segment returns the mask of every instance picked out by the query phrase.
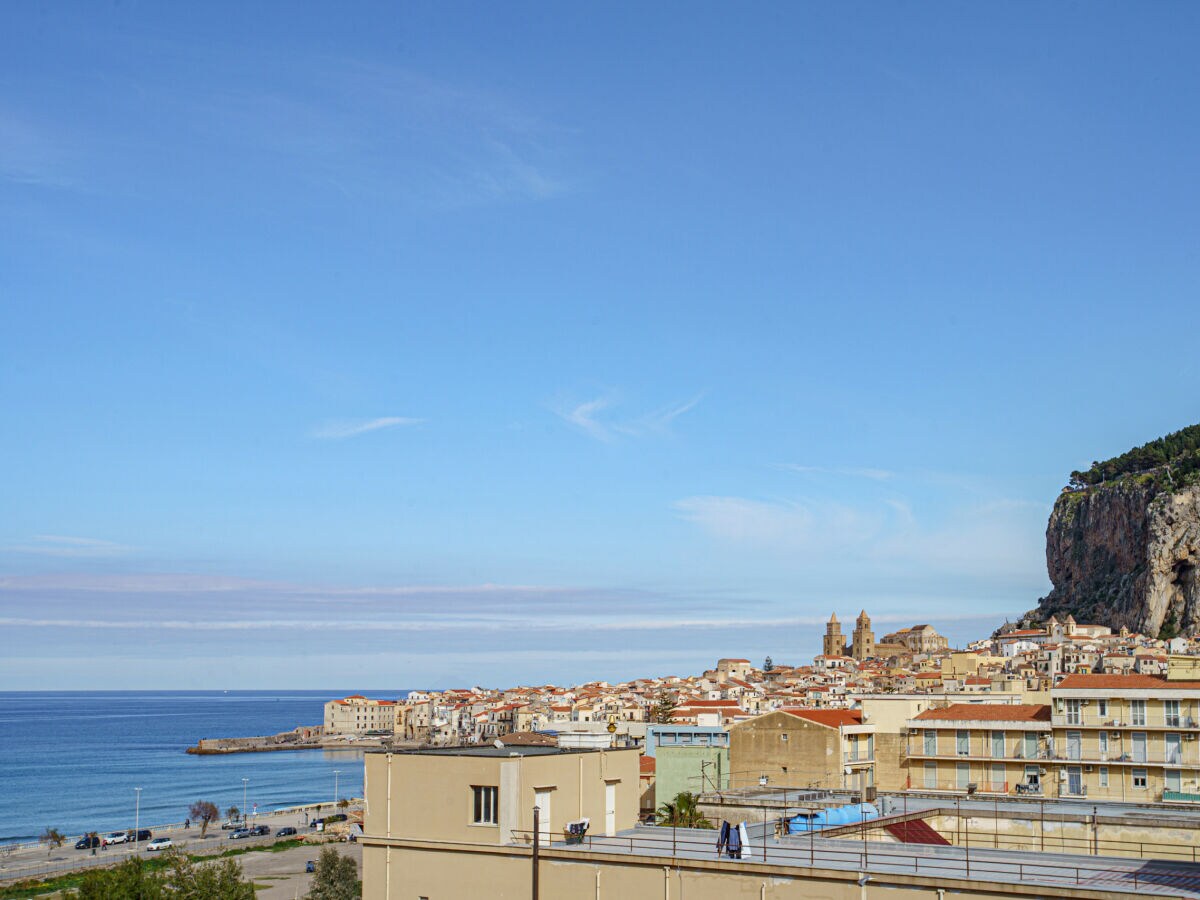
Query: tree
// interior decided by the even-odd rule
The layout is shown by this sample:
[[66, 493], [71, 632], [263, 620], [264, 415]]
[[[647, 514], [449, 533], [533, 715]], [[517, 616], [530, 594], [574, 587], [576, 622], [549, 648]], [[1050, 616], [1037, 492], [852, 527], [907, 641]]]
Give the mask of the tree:
[[677, 706], [676, 698], [665, 690], [660, 690], [656, 697], [651, 713], [653, 721], [658, 724], [669, 724], [672, 720], [672, 713]]
[[163, 879], [163, 884], [172, 900], [254, 900], [255, 893], [253, 883], [244, 880], [242, 867], [233, 858], [204, 863], [195, 863], [182, 853], [172, 852], [169, 856], [169, 867]]
[[166, 896], [163, 887], [163, 879], [150, 871], [142, 859], [133, 857], [110, 869], [93, 870], [86, 873], [76, 891], [69, 891], [64, 894], [65, 900], [162, 900]]
[[197, 801], [189, 807], [189, 817], [200, 822], [201, 826], [201, 838], [205, 836], [209, 824], [220, 816], [219, 808], [211, 802], [207, 801]]
[[709, 829], [713, 827], [704, 815], [698, 809], [696, 796], [690, 792], [682, 792], [677, 794], [673, 801], [664, 803], [660, 808], [657, 814], [660, 825], [681, 827]]
[[1178, 636], [1179, 632], [1178, 617], [1173, 610], [1169, 617], [1163, 622], [1158, 635], [1158, 639], [1164, 641], [1168, 641]]
[[353, 859], [343, 856], [331, 847], [326, 847], [321, 853], [317, 861], [310, 891], [307, 895], [308, 900], [358, 900], [362, 895], [362, 886], [357, 874], [357, 867]]
[[350, 801], [346, 798], [342, 798], [337, 802], [338, 809], [344, 812], [350, 805]]
[[253, 884], [245, 880], [240, 865], [231, 859], [197, 863], [178, 851], [169, 851], [165, 857], [168, 864], [166, 871], [153, 871], [141, 858], [132, 858], [111, 869], [91, 871], [85, 874], [78, 890], [64, 895], [67, 900], [254, 900]]
[[225, 813], [230, 820], [235, 821], [241, 817], [241, 812], [237, 806], [230, 806]]
[[47, 827], [43, 833], [39, 836], [39, 841], [46, 844], [48, 849], [48, 856], [53, 850], [61, 847], [65, 841], [65, 836], [55, 828]]

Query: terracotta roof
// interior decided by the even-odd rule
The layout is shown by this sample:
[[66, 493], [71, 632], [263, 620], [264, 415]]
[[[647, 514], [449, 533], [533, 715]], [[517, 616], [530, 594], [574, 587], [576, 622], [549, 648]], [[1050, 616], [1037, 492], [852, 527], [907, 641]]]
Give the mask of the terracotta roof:
[[639, 758], [639, 771], [641, 775], [654, 774], [656, 771], [656, 758], [644, 755]]
[[804, 719], [829, 728], [836, 728], [842, 726], [862, 724], [862, 715], [860, 710], [820, 709], [793, 707], [779, 710], [799, 718]]
[[916, 720], [1023, 722], [1051, 721], [1050, 706], [1037, 704], [984, 704], [960, 703], [941, 708], [927, 710], [915, 716]]
[[1192, 681], [1169, 681], [1160, 677], [1138, 674], [1072, 674], [1063, 679], [1056, 687], [1068, 689], [1095, 689], [1108, 690], [1137, 689], [1200, 690], [1200, 682]]

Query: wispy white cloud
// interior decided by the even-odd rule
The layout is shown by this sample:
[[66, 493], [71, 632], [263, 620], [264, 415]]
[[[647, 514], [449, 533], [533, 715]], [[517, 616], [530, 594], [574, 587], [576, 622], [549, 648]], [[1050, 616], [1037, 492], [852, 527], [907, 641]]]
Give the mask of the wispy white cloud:
[[413, 426], [423, 423], [425, 419], [405, 417], [380, 417], [367, 420], [347, 420], [328, 422], [317, 427], [311, 432], [311, 436], [318, 439], [339, 440], [347, 439], [380, 430], [404, 426]]
[[1040, 544], [1045, 510], [1043, 505], [1005, 499], [953, 504], [937, 513], [918, 511], [906, 498], [894, 496], [855, 503], [836, 503], [794, 499], [763, 500], [732, 496], [693, 496], [675, 502], [675, 512], [734, 553], [761, 553], [805, 566], [808, 573], [854, 573], [854, 577], [884, 577], [901, 572], [926, 579], [931, 585], [952, 575], [982, 579], [1020, 576], [1035, 583], [1044, 576], [1044, 555]]
[[615, 402], [610, 396], [602, 396], [582, 402], [558, 403], [551, 406], [552, 411], [564, 421], [596, 440], [610, 442], [622, 436], [637, 437], [653, 434], [668, 435], [673, 422], [696, 407], [703, 400], [703, 395], [699, 394], [689, 400], [677, 403], [635, 417], [623, 417], [605, 414], [616, 406]]
[[134, 548], [107, 540], [84, 537], [53, 535], [36, 535], [31, 539], [22, 543], [6, 545], [0, 547], [4, 552], [46, 556], [78, 558], [90, 558], [119, 556], [132, 552]]

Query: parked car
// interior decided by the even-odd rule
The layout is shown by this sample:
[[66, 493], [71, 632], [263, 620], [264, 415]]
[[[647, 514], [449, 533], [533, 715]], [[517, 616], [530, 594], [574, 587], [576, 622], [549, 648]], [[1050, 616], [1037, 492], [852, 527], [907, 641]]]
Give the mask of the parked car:
[[152, 840], [147, 844], [146, 851], [157, 851], [166, 849], [172, 847], [173, 843], [171, 839], [167, 837], [160, 837]]
[[261, 836], [270, 834], [270, 826], [263, 824], [252, 826], [249, 830], [251, 836]]
[[136, 833], [136, 837], [134, 830], [131, 829], [126, 832], [126, 840], [129, 842], [139, 842], [151, 840], [152, 834], [149, 829], [139, 829]]
[[276, 832], [276, 836], [292, 836], [297, 834], [297, 830], [295, 827], [287, 826], [279, 828]]
[[239, 828], [239, 829], [232, 831], [228, 837], [232, 840], [243, 839], [251, 836], [251, 830], [246, 828]]
[[112, 845], [125, 843], [128, 839], [127, 833], [123, 831], [118, 831], [106, 835], [102, 840], [102, 844]]
[[237, 830], [245, 827], [244, 823], [240, 820], [232, 819], [221, 824], [220, 828], [223, 830]]
[[82, 837], [75, 843], [75, 849], [91, 849], [101, 846], [102, 840], [99, 835], [93, 833]]
[[306, 861], [305, 872], [308, 873], [315, 873], [315, 861], [311, 860]]

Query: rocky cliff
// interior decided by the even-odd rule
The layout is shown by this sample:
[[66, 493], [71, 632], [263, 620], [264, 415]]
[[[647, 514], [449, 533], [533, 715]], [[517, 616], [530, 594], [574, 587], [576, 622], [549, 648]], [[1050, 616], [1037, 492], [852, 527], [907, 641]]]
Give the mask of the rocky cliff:
[[1154, 472], [1143, 472], [1063, 492], [1055, 503], [1047, 529], [1047, 566], [1053, 589], [1031, 616], [1041, 619], [1072, 614], [1079, 623], [1098, 623], [1155, 636], [1177, 631], [1191, 636], [1200, 630], [1200, 484], [1178, 486]]

